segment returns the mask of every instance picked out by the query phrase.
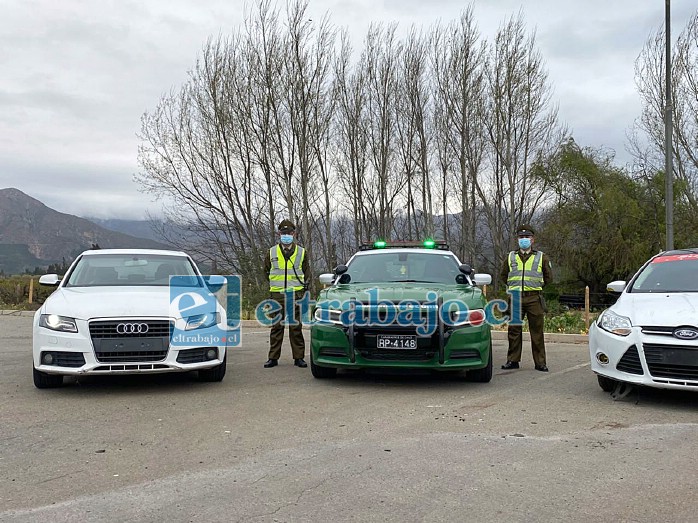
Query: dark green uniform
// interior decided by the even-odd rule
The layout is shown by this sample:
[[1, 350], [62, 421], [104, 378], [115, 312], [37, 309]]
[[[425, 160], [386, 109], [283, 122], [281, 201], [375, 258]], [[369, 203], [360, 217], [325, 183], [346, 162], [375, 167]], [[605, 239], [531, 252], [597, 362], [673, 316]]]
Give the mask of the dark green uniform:
[[[541, 291], [523, 291], [521, 298], [521, 312], [520, 317], [523, 321], [525, 316], [528, 320], [534, 363], [537, 367], [546, 367], [546, 357], [544, 335], [544, 311]], [[522, 326], [508, 324], [508, 348], [507, 361], [516, 363], [520, 362], [522, 354]], [[543, 286], [552, 282], [552, 270], [548, 256], [543, 254], [542, 260]], [[500, 276], [503, 281], [507, 282], [509, 274], [509, 258], [508, 255], [504, 262]], [[531, 250], [527, 253], [518, 250], [518, 254], [524, 264], [530, 257], [535, 255], [537, 251]], [[513, 316], [512, 311], [510, 305], [510, 316]]]
[[[302, 330], [300, 306], [296, 305], [296, 320], [298, 324], [289, 326], [289, 337], [294, 360], [303, 359], [305, 355], [305, 343]], [[285, 326], [281, 321], [271, 327], [269, 357], [270, 360], [279, 360], [281, 353], [281, 348], [284, 336]], [[271, 292], [271, 298], [281, 304], [282, 308], [280, 313], [285, 320], [285, 301], [286, 295], [282, 292]], [[296, 249], [296, 244], [294, 243], [287, 247], [280, 243], [282, 254], [287, 261], [293, 255]], [[308, 257], [306, 254], [303, 259], [301, 266], [302, 271], [306, 278], [310, 275], [310, 271]], [[269, 274], [272, 268], [271, 259], [267, 255], [265, 263], [265, 273]], [[294, 294], [297, 303], [303, 296], [305, 291], [296, 291]]]

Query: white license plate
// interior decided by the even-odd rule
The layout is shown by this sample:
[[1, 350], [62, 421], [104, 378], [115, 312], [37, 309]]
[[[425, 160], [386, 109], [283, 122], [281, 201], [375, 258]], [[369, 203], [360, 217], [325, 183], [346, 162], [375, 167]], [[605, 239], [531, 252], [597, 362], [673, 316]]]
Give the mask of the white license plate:
[[377, 335], [377, 348], [382, 349], [417, 349], [417, 341], [416, 336], [408, 335]]

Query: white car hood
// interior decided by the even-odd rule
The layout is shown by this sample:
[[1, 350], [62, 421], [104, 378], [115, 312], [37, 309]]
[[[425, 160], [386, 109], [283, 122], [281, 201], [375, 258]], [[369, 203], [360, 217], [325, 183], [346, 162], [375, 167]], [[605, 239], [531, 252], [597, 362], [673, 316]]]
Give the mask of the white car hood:
[[698, 326], [698, 293], [623, 293], [620, 299], [612, 308], [614, 312], [630, 318], [633, 325], [642, 326], [663, 326], [674, 327], [686, 325]]
[[170, 293], [169, 287], [130, 287], [97, 287], [59, 288], [47, 299], [43, 307], [43, 312], [49, 314], [57, 314], [74, 318], [88, 320], [93, 318], [116, 317], [169, 317]]

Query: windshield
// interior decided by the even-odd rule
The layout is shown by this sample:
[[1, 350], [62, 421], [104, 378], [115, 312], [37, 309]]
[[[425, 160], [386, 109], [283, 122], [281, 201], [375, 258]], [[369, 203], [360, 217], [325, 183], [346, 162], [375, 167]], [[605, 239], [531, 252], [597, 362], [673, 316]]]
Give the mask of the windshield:
[[415, 282], [455, 284], [455, 278], [459, 273], [459, 264], [457, 259], [451, 254], [428, 252], [387, 252], [385, 253], [373, 253], [366, 255], [358, 255], [349, 263], [347, 272], [351, 278], [350, 283], [408, 282]]
[[169, 277], [173, 275], [192, 276], [191, 286], [200, 286], [196, 271], [188, 258], [181, 256], [137, 254], [106, 254], [82, 256], [70, 274], [65, 287], [122, 286], [169, 286]]
[[674, 254], [655, 258], [644, 268], [633, 283], [629, 292], [647, 293], [658, 292], [664, 293], [671, 292], [698, 292], [698, 254]]

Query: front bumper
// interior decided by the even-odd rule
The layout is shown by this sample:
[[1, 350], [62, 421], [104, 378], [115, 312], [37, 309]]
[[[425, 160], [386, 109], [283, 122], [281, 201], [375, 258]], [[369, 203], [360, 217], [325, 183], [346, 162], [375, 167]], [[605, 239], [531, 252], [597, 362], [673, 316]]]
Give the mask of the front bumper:
[[[462, 326], [446, 332], [444, 338], [444, 361], [440, 363], [438, 340], [438, 334], [422, 341], [417, 349], [376, 349], [374, 344], [365, 342], [369, 336], [356, 335], [354, 346], [350, 342], [347, 329], [341, 326], [316, 324], [311, 327], [311, 348], [313, 361], [317, 366], [352, 369], [371, 368], [406, 368], [440, 370], [474, 370], [486, 367], [489, 362], [491, 341], [490, 326], [485, 324], [478, 326]], [[387, 328], [380, 333], [387, 334], [394, 332]]]
[[[634, 384], [658, 388], [688, 390], [698, 391], [698, 341], [687, 341], [679, 340], [670, 335], [671, 328], [666, 328], [664, 333], [658, 333], [659, 328], [633, 326], [630, 334], [624, 337], [612, 334], [600, 328], [594, 322], [589, 329], [589, 345], [591, 368], [597, 374], [616, 380]], [[608, 359], [608, 363], [601, 363], [605, 355]]]
[[[95, 349], [94, 339], [90, 335], [90, 326], [86, 320], [76, 320], [78, 333], [58, 332], [41, 327], [35, 322], [33, 330], [33, 366], [39, 371], [49, 374], [82, 376], [87, 375], [130, 374], [151, 373], [184, 372], [213, 368], [225, 361], [227, 347], [226, 343], [208, 343], [189, 345], [172, 345], [166, 338], [160, 351], [120, 353], [98, 353]], [[53, 361], [49, 365], [42, 359], [46, 353], [51, 354]], [[210, 350], [215, 350], [215, 357], [211, 358]], [[158, 318], [157, 321], [170, 321], [166, 318]], [[119, 320], [133, 321], [135, 320], [119, 318]]]

